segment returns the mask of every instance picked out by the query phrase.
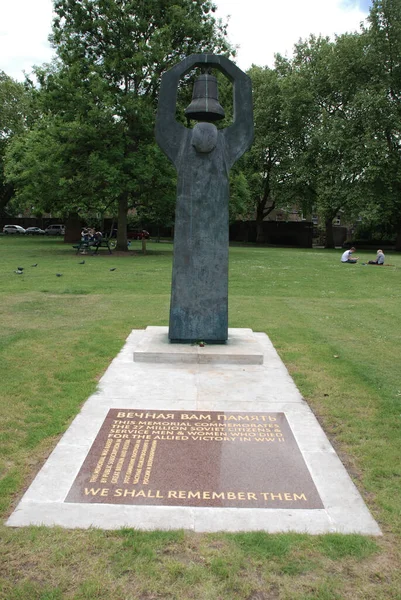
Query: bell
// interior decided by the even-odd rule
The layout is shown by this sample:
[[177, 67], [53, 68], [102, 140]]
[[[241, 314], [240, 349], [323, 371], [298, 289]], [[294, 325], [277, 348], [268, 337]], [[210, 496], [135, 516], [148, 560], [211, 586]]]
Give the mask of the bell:
[[193, 119], [193, 120], [211, 122], [223, 119], [226, 116], [224, 110], [218, 101], [218, 94], [217, 79], [209, 73], [203, 73], [196, 79], [194, 84], [192, 100], [190, 104], [185, 110], [185, 114], [188, 120]]

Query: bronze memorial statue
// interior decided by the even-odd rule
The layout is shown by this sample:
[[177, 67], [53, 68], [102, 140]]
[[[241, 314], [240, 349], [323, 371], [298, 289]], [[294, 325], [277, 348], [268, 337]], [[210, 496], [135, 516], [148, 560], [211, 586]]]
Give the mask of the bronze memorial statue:
[[[156, 125], [156, 136], [157, 142], [175, 166], [178, 174], [172, 285], [170, 311], [169, 336], [170, 342], [191, 342], [226, 343], [228, 336], [228, 257], [229, 235], [229, 170], [250, 146], [253, 139], [253, 120], [251, 79], [226, 57], [210, 54], [194, 54], [180, 62], [163, 75], [160, 92]], [[192, 102], [185, 112], [187, 118], [198, 121], [192, 130], [177, 122], [175, 116], [178, 84], [181, 78], [197, 65], [207, 70], [195, 82]], [[218, 69], [233, 82], [234, 119], [232, 125], [219, 131], [212, 122], [224, 118], [224, 111], [218, 102], [217, 79], [208, 72], [212, 68]]]

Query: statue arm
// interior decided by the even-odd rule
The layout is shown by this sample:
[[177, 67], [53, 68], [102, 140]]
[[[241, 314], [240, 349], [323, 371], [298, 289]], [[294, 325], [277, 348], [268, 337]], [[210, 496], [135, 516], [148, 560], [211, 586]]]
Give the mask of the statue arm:
[[177, 93], [180, 76], [179, 70], [177, 70], [181, 63], [163, 74], [160, 88], [155, 130], [156, 139], [159, 145], [166, 154], [170, 160], [174, 163], [178, 154], [183, 134], [185, 129], [184, 126], [178, 123], [175, 115], [176, 109]]
[[205, 54], [201, 55], [192, 55], [185, 60], [192, 62], [190, 69], [194, 66], [210, 65], [221, 71], [233, 84], [233, 97], [234, 121], [232, 125], [222, 131], [226, 141], [226, 145], [228, 156], [228, 167], [230, 168], [252, 144], [254, 133], [252, 92], [252, 84], [250, 78], [230, 60], [226, 57], [221, 55]]
[[210, 54], [192, 54], [166, 72], [162, 77], [156, 123], [156, 138], [158, 143], [173, 163], [175, 163], [186, 128], [177, 122], [175, 116], [178, 86], [181, 78], [193, 68], [197, 66], [211, 65], [218, 69], [233, 82], [234, 92], [234, 124], [223, 131], [227, 144], [230, 168], [250, 146], [253, 139], [253, 124], [252, 91], [250, 78], [225, 56]]
[[174, 163], [177, 157], [183, 137], [186, 131], [185, 127], [176, 121], [176, 111], [177, 93], [180, 79], [194, 67], [204, 63], [204, 55], [197, 54], [193, 54], [174, 66], [163, 74], [160, 88], [155, 132], [157, 142], [173, 163]]
[[227, 67], [226, 73], [228, 77], [233, 83], [233, 98], [234, 120], [233, 124], [222, 132], [226, 141], [226, 145], [228, 156], [229, 168], [249, 149], [252, 144], [254, 136], [253, 108], [252, 95], [252, 86], [251, 79], [235, 65], [229, 60], [229, 71]]

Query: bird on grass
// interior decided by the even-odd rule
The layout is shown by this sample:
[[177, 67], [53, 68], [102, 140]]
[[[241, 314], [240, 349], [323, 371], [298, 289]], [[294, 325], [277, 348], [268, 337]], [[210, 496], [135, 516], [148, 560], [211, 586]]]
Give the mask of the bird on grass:
[[57, 278], [58, 277], [61, 277], [63, 275], [60, 273], [56, 273]]
[[115, 268], [110, 268], [110, 271], [114, 271], [117, 269]]
[[82, 261], [77, 264], [85, 264], [85, 260]]
[[38, 265], [38, 263], [34, 263], [36, 264], [31, 265], [31, 267], [37, 267]]
[[23, 270], [18, 269], [14, 271], [16, 274], [23, 274]]
[[16, 268], [20, 271], [23, 271], [24, 269], [24, 267], [18, 267]]

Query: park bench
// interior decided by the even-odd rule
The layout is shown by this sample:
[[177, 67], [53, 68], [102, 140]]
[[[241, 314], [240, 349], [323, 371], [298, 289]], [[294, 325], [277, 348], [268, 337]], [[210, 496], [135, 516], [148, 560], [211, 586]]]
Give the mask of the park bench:
[[97, 254], [100, 248], [107, 248], [110, 254], [112, 254], [112, 249], [114, 246], [114, 241], [106, 238], [102, 238], [101, 240], [82, 240], [77, 244], [72, 247], [76, 250], [76, 254], [90, 252], [92, 255]]

